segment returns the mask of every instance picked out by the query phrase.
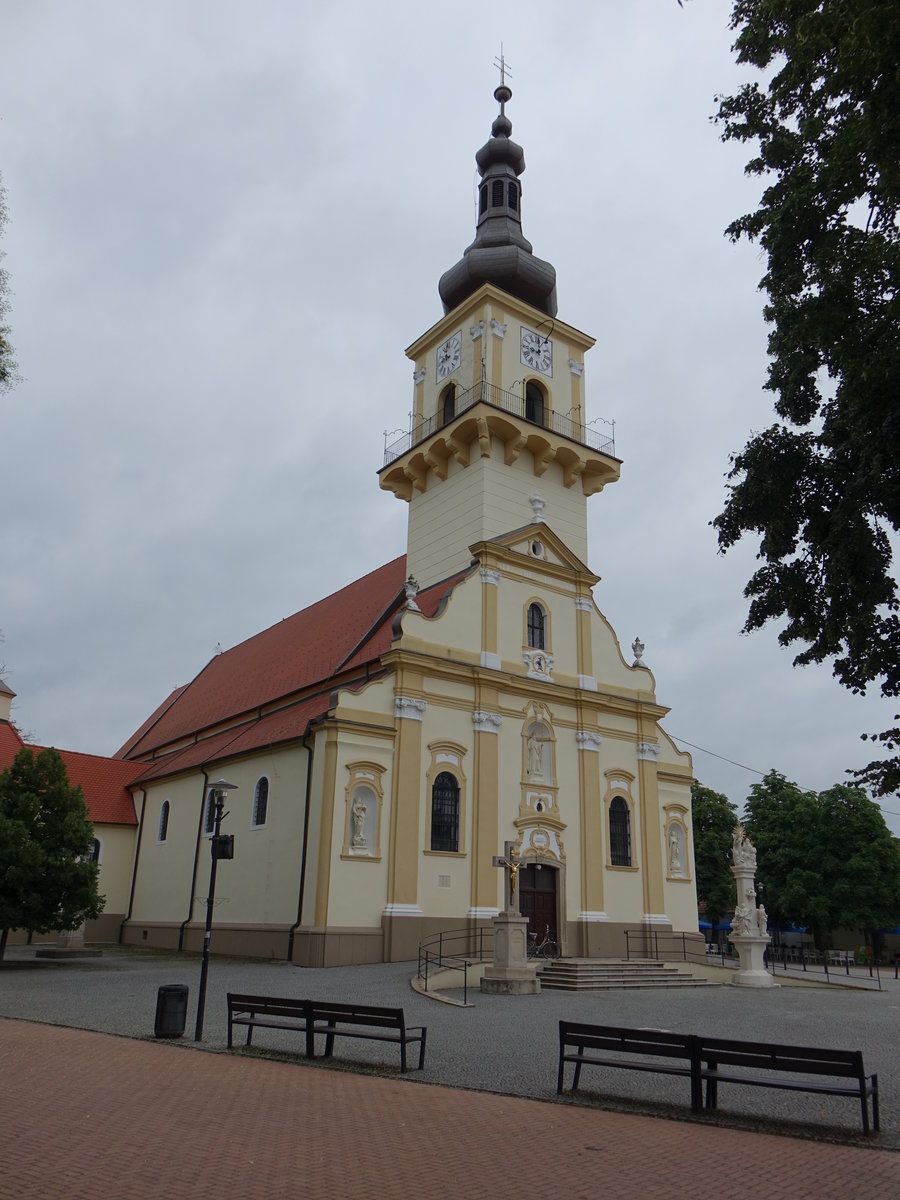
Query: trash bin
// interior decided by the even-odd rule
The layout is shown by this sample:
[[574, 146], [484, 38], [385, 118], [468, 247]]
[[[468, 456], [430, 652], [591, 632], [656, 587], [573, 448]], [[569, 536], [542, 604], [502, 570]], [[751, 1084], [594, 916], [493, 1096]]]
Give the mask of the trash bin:
[[158, 1038], [175, 1038], [183, 1036], [185, 1030], [188, 994], [188, 985], [164, 985], [159, 988], [155, 1018], [154, 1035]]

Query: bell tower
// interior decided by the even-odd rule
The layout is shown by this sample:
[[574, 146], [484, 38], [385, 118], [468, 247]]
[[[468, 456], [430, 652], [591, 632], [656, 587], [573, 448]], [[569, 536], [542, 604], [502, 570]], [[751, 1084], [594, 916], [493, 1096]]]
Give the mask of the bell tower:
[[501, 62], [501, 82], [493, 94], [500, 107], [488, 140], [475, 155], [480, 178], [475, 239], [438, 283], [445, 315], [405, 351], [414, 364], [414, 401], [410, 432], [386, 448], [379, 484], [409, 504], [407, 566], [422, 588], [468, 566], [472, 544], [531, 524], [542, 510], [546, 523], [583, 562], [587, 557], [587, 497], [618, 479], [620, 470], [610, 426], [601, 432], [586, 420], [584, 359], [595, 340], [557, 318], [556, 269], [536, 256], [522, 229], [522, 175], [526, 167], [523, 149], [511, 139], [512, 125], [505, 108], [512, 95]]

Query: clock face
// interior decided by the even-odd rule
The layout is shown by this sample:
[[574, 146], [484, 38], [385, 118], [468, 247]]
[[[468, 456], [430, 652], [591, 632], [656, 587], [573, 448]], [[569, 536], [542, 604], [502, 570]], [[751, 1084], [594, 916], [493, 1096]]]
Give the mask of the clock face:
[[535, 370], [547, 376], [552, 375], [552, 343], [550, 339], [522, 326], [521, 333], [521, 362]]
[[437, 380], [444, 380], [460, 366], [461, 360], [462, 333], [460, 329], [444, 342], [437, 350]]

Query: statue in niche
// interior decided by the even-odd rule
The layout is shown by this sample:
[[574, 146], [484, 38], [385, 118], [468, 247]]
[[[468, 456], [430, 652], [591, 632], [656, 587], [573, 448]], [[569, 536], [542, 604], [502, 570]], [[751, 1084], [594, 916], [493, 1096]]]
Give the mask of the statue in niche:
[[543, 778], [544, 772], [544, 761], [543, 744], [534, 730], [528, 736], [526, 749], [527, 753], [527, 775], [532, 778]]
[[356, 794], [351, 809], [351, 816], [353, 829], [351, 845], [354, 849], [366, 847], [365, 824], [367, 811], [365, 802], [360, 794]]
[[744, 833], [742, 825], [738, 824], [735, 828], [733, 839], [733, 861], [736, 866], [745, 866], [756, 870], [757, 860], [756, 849]]
[[679, 831], [676, 825], [670, 826], [669, 841], [669, 853], [670, 873], [674, 875], [682, 873], [681, 849]]

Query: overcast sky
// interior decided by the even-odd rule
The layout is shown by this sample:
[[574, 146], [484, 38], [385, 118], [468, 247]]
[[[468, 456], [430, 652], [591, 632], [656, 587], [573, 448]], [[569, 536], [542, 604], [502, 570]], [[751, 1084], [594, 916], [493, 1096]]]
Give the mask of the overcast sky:
[[[770, 421], [758, 248], [726, 241], [724, 226], [755, 204], [760, 184], [743, 178], [744, 150], [722, 144], [709, 119], [716, 95], [738, 87], [724, 0], [596, 0], [592, 3], [318, 3], [283, 0], [0, 0], [0, 163], [10, 220], [1, 243], [13, 293], [10, 323], [23, 382], [0, 401], [4, 517], [0, 524], [2, 654], [20, 728], [42, 743], [111, 755], [174, 686], [188, 682], [211, 657], [405, 551], [407, 506], [377, 487], [385, 432], [407, 427], [413, 384], [404, 349], [442, 315], [436, 282], [474, 236], [474, 153], [490, 133], [501, 40], [511, 69], [513, 137], [526, 149], [522, 222], [536, 253], [557, 267], [560, 318], [597, 338], [585, 370], [588, 414], [614, 420], [622, 480], [589, 502], [590, 567], [602, 577], [594, 596], [626, 647], [640, 634], [672, 736], [692, 744], [696, 777], [741, 804], [758, 774], [774, 767], [807, 788], [824, 789], [872, 757], [858, 734], [886, 727], [894, 711], [877, 698], [852, 698], [822, 669], [794, 670], [773, 629], [741, 636], [754, 544], [720, 558], [709, 522], [722, 508], [729, 454]], [[887, 822], [900, 834], [900, 799], [892, 798]]]

